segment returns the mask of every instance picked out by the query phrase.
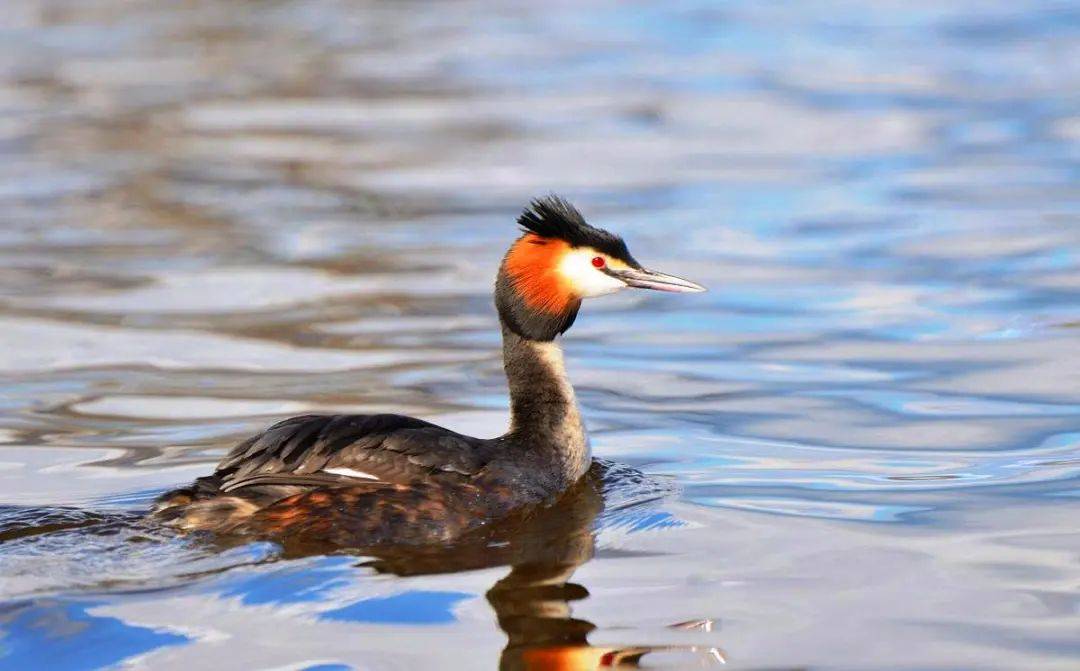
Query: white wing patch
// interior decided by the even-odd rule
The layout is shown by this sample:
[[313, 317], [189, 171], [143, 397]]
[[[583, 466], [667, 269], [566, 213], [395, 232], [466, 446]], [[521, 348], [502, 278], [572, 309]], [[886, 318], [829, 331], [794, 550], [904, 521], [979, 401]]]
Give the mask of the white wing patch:
[[379, 477], [365, 472], [350, 468], [342, 467], [326, 469], [323, 472], [336, 475], [378, 481]]

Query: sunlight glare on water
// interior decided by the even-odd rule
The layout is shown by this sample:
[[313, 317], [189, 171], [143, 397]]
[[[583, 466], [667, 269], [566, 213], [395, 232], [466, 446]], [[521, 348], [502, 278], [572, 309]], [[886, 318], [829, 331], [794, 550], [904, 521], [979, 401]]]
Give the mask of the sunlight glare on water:
[[[1075, 669], [1080, 663], [1080, 94], [1080, 12], [1072, 2], [1040, 1], [549, 3], [294, 1], [7, 0], [0, 35], [0, 588], [0, 668], [309, 669], [529, 668], [531, 633], [582, 645], [580, 668], [607, 651], [666, 645], [644, 660], [660, 668], [841, 669]], [[570, 197], [594, 223], [622, 233], [642, 263], [704, 283], [711, 292], [695, 296], [617, 295], [587, 304], [564, 345], [597, 456], [643, 470], [652, 480], [607, 490], [608, 510], [566, 523], [551, 574], [465, 563], [411, 571], [352, 556], [290, 557], [265, 542], [215, 550], [137, 521], [156, 493], [207, 472], [229, 446], [281, 417], [308, 412], [403, 412], [482, 437], [504, 430], [507, 408], [491, 282], [524, 203], [552, 191]], [[580, 539], [596, 526], [595, 557]]]

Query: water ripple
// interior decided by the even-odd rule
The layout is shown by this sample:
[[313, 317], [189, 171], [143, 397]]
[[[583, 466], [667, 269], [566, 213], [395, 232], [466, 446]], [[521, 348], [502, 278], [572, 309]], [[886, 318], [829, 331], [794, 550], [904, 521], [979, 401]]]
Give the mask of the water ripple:
[[[610, 507], [597, 522], [599, 553], [563, 591], [589, 600], [543, 602], [547, 612], [590, 614], [593, 642], [634, 631], [671, 644], [687, 633], [665, 625], [712, 620], [733, 664], [757, 668], [1074, 668], [1076, 533], [1080, 504], [1080, 327], [1080, 202], [1076, 186], [1080, 33], [1076, 12], [1055, 0], [604, 3], [413, 4], [310, 0], [162, 3], [149, 0], [9, 0], [0, 42], [0, 504], [13, 519], [41, 504], [57, 525], [79, 524], [82, 507], [136, 517], [155, 492], [205, 472], [229, 446], [278, 417], [303, 411], [408, 412], [472, 433], [495, 436], [505, 428], [506, 399], [490, 285], [523, 201], [555, 190], [575, 200], [593, 223], [621, 232], [642, 263], [701, 281], [712, 290], [699, 296], [617, 295], [586, 304], [565, 345], [596, 455], [641, 469], [649, 478], [607, 492]], [[77, 529], [2, 542], [4, 665], [37, 660], [59, 669], [143, 663], [160, 669], [243, 667], [492, 668], [505, 642], [481, 596], [499, 576], [482, 570], [405, 578], [374, 577], [340, 557], [282, 562], [266, 547], [201, 555], [182, 539], [160, 537], [131, 553], [121, 534], [83, 534]], [[268, 648], [267, 630], [294, 634]], [[102, 575], [132, 578], [107, 587]]]

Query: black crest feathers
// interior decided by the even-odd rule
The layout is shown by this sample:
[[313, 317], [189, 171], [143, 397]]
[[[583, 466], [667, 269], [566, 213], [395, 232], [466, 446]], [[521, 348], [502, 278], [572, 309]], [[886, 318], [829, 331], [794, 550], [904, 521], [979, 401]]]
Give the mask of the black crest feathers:
[[624, 241], [620, 237], [605, 230], [593, 227], [586, 223], [580, 212], [566, 200], [556, 195], [534, 199], [518, 218], [517, 223], [527, 232], [531, 232], [541, 237], [560, 239], [575, 247], [591, 247], [612, 257], [623, 261], [632, 267], [640, 268], [640, 264], [631, 256]]

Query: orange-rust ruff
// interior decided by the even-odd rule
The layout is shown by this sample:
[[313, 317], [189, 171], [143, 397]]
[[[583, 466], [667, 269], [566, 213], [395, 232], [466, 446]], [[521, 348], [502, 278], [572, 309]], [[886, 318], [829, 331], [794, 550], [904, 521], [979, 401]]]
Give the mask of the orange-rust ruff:
[[570, 309], [571, 303], [580, 300], [570, 279], [559, 272], [560, 264], [572, 248], [562, 240], [544, 238], [532, 233], [526, 233], [511, 247], [504, 260], [504, 266], [515, 290], [530, 308], [549, 315], [559, 315]]
[[416, 418], [394, 415], [309, 415], [287, 419], [237, 445], [219, 464], [213, 474], [197, 479], [192, 485], [163, 495], [154, 506], [155, 519], [183, 530], [202, 530], [285, 539], [323, 540], [337, 545], [359, 547], [448, 544], [486, 525], [553, 503], [583, 477], [591, 462], [587, 437], [556, 338], [572, 325], [583, 300], [631, 287], [678, 292], [703, 291], [702, 287], [676, 277], [646, 270], [632, 257], [620, 237], [587, 224], [575, 207], [554, 196], [533, 202], [517, 220], [524, 232], [505, 255], [496, 279], [495, 302], [502, 328], [504, 366], [510, 390], [510, 429], [500, 437], [485, 439], [469, 437]]

